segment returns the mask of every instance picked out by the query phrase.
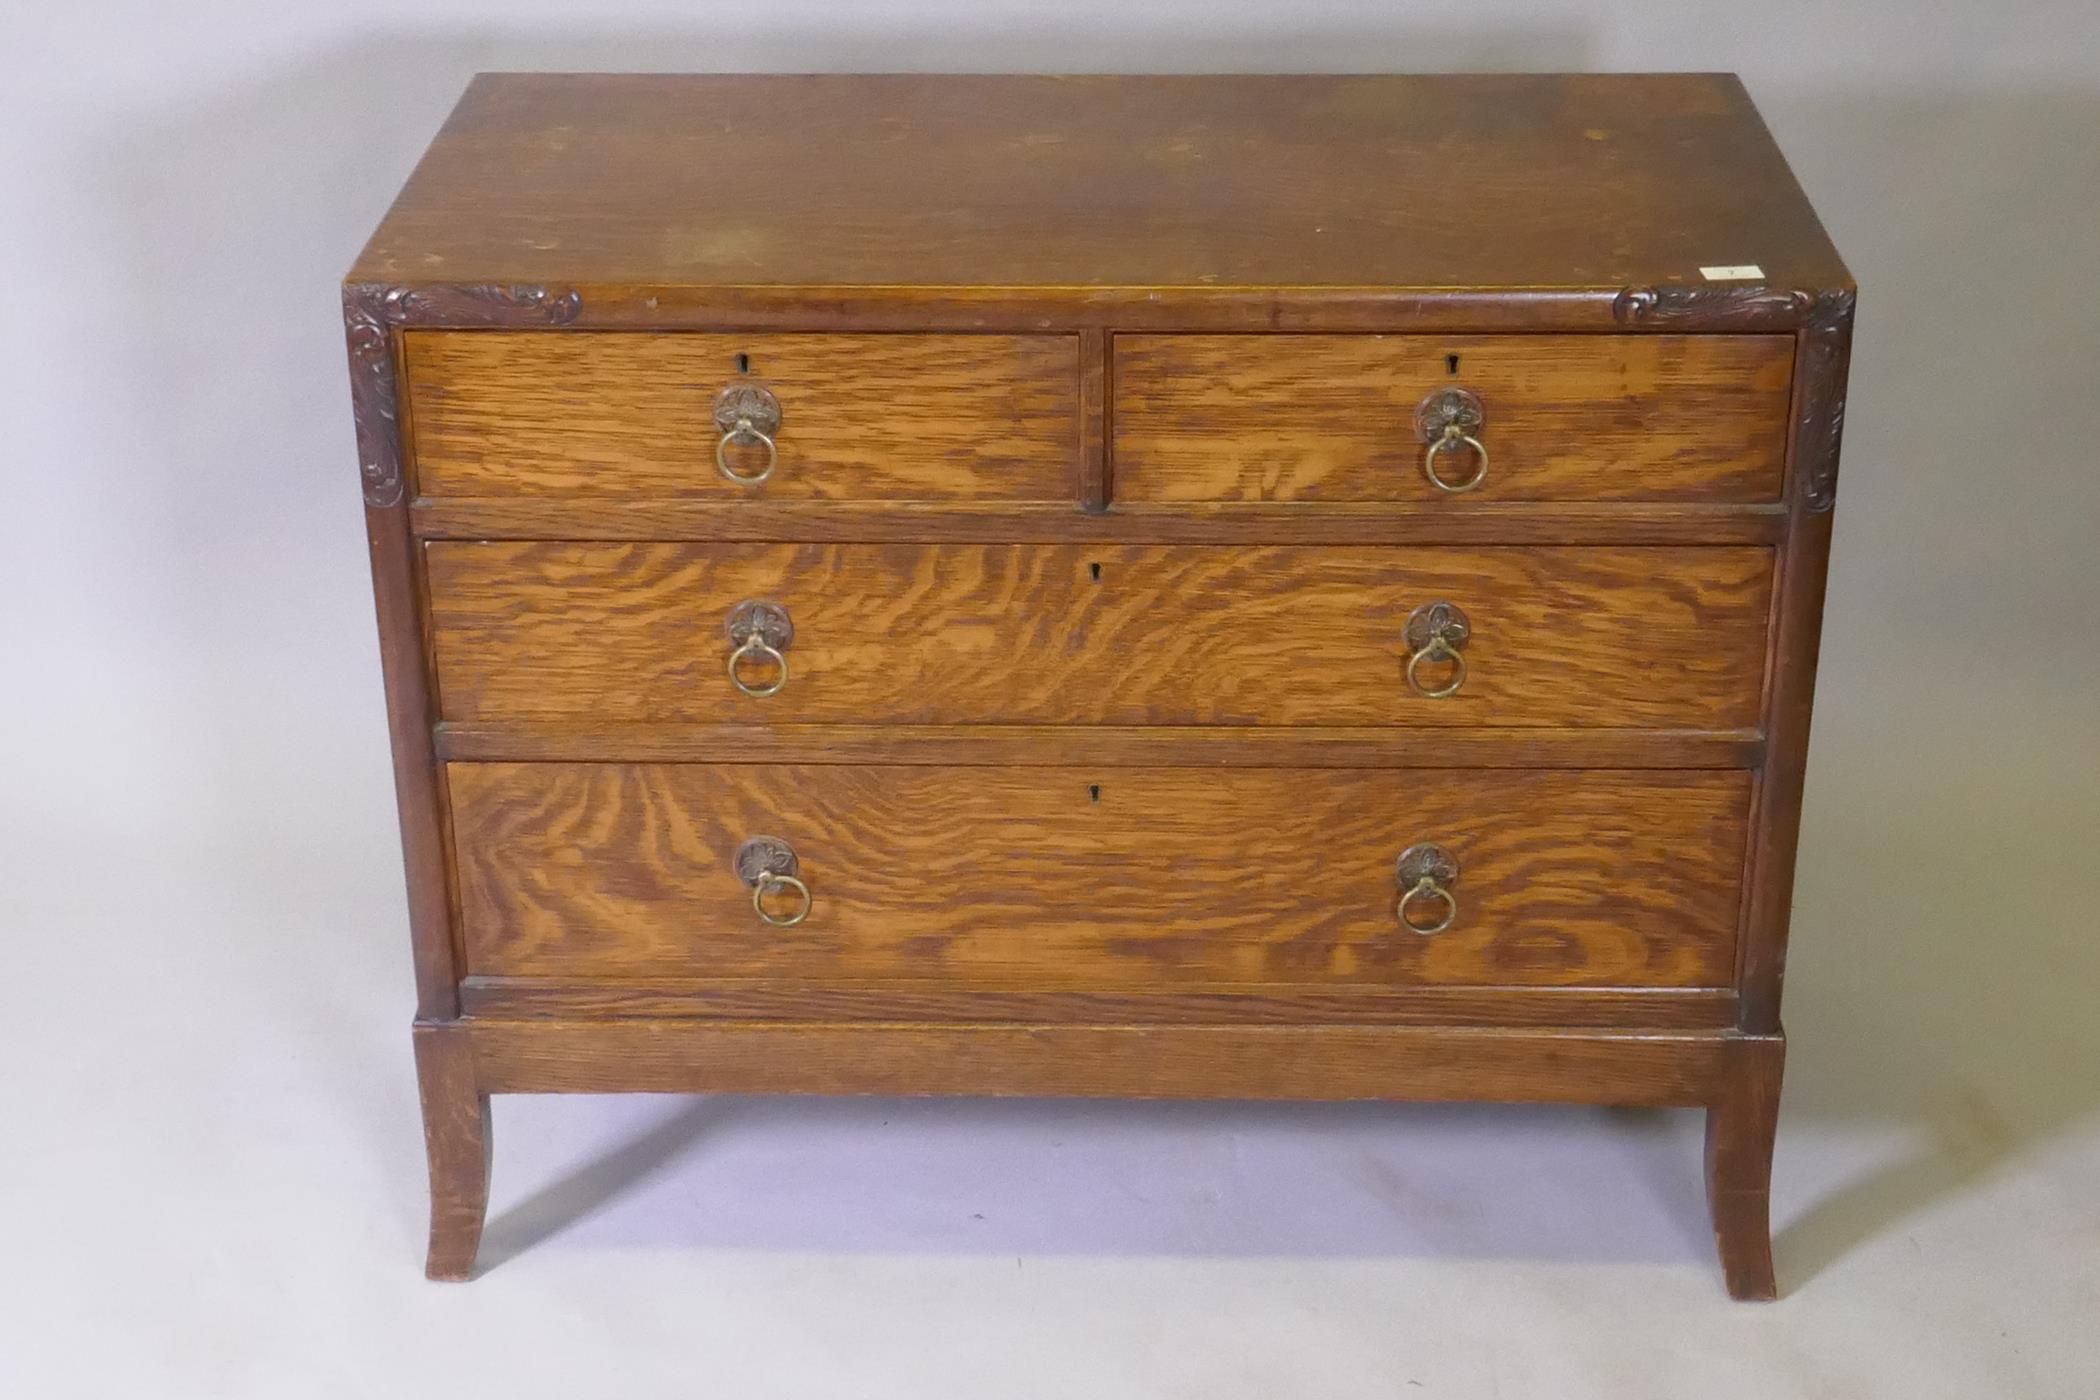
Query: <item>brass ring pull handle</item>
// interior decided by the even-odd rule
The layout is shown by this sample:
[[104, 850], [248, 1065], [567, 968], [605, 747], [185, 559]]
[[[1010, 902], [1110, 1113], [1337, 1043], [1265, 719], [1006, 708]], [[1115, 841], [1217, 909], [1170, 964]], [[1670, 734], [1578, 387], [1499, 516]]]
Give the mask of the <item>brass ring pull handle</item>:
[[[812, 902], [809, 887], [796, 876], [781, 874], [765, 874], [754, 884], [752, 901], [755, 910], [764, 921], [776, 927], [789, 927], [799, 924], [808, 916]], [[797, 899], [796, 911], [785, 917], [776, 916], [766, 908], [764, 901], [768, 894], [782, 890], [793, 891]]]
[[[734, 858], [734, 867], [739, 878], [752, 888], [752, 905], [761, 919], [774, 927], [792, 927], [807, 918], [814, 904], [810, 888], [799, 876], [799, 863], [794, 851], [785, 841], [767, 836], [753, 836], [740, 846]], [[783, 892], [793, 894], [795, 901], [794, 911], [787, 915], [776, 915], [766, 907], [766, 897]]]
[[[1441, 933], [1452, 926], [1459, 914], [1459, 904], [1451, 888], [1458, 878], [1460, 868], [1448, 849], [1434, 843], [1421, 843], [1405, 849], [1396, 862], [1396, 879], [1402, 891], [1395, 909], [1396, 919], [1409, 930], [1424, 937]], [[1430, 923], [1421, 920], [1441, 903], [1441, 917]]]
[[[754, 631], [747, 635], [739, 646], [730, 655], [727, 666], [727, 674], [739, 691], [748, 696], [762, 698], [776, 693], [783, 688], [789, 678], [789, 667], [784, 653], [767, 643], [760, 632]], [[746, 658], [756, 659], [773, 669], [774, 677], [769, 683], [752, 684], [746, 681], [741, 673]]]
[[[1442, 932], [1452, 924], [1458, 914], [1458, 904], [1451, 891], [1433, 878], [1424, 877], [1406, 890], [1400, 897], [1396, 911], [1399, 921], [1412, 932], [1422, 936], [1431, 936]], [[1410, 906], [1423, 897], [1440, 899], [1444, 906], [1443, 918], [1432, 924], [1424, 924], [1409, 916]]]
[[[726, 664], [727, 675], [738, 690], [749, 697], [762, 698], [779, 692], [789, 680], [789, 664], [785, 654], [793, 639], [793, 625], [786, 610], [775, 603], [753, 600], [739, 604], [731, 613], [726, 629], [733, 646]], [[756, 675], [771, 673], [771, 681], [746, 679], [747, 662], [756, 663]]]
[[[1462, 653], [1439, 636], [1426, 647], [1411, 654], [1406, 669], [1406, 677], [1410, 686], [1425, 698], [1434, 699], [1448, 698], [1462, 689], [1467, 673]], [[1425, 685], [1418, 674], [1421, 666], [1447, 660], [1454, 667], [1450, 679], [1442, 686], [1433, 688]]]
[[[720, 434], [714, 449], [717, 468], [726, 479], [747, 486], [755, 486], [770, 478], [779, 460], [775, 438], [782, 416], [777, 398], [767, 389], [752, 383], [736, 383], [722, 389], [713, 403], [713, 417]], [[755, 472], [739, 472], [732, 463], [731, 449], [740, 446], [756, 446], [763, 449], [763, 466]]]
[[[1427, 445], [1422, 464], [1426, 478], [1439, 490], [1451, 494], [1465, 493], [1481, 486], [1489, 470], [1489, 452], [1478, 436], [1484, 423], [1484, 408], [1478, 396], [1465, 389], [1455, 388], [1435, 391], [1423, 400], [1416, 413], [1417, 436]], [[1454, 453], [1469, 448], [1475, 463], [1473, 473], [1461, 481], [1447, 478], [1438, 472], [1438, 454]]]
[[[1488, 472], [1489, 452], [1478, 438], [1464, 432], [1454, 425], [1446, 428], [1441, 435], [1428, 446], [1423, 459], [1423, 469], [1429, 481], [1439, 489], [1448, 493], [1456, 494], [1473, 490], [1481, 484]], [[1449, 481], [1437, 472], [1437, 454], [1461, 447], [1471, 448], [1476, 464], [1473, 474], [1462, 482]]]
[[[1462, 652], [1470, 637], [1470, 623], [1463, 611], [1450, 602], [1438, 601], [1417, 608], [1409, 616], [1402, 635], [1411, 653], [1404, 672], [1407, 682], [1419, 695], [1429, 699], [1442, 699], [1457, 694], [1467, 680], [1467, 665]], [[1442, 685], [1431, 685], [1424, 680], [1424, 668], [1449, 663], [1452, 672]]]

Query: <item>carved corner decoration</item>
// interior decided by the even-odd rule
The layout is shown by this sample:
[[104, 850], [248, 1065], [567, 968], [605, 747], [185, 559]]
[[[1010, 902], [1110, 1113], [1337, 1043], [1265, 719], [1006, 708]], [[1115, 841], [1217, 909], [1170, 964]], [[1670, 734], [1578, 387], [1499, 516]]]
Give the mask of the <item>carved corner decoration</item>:
[[403, 492], [396, 381], [386, 310], [387, 287], [345, 286], [343, 295], [356, 435], [364, 497], [368, 506], [383, 508], [399, 504]]
[[1717, 331], [1795, 330], [1810, 313], [1815, 299], [1804, 291], [1779, 289], [1757, 284], [1666, 284], [1621, 290], [1613, 302], [1613, 316], [1618, 325], [1641, 329], [1689, 329]]
[[401, 503], [404, 487], [392, 329], [399, 327], [495, 327], [569, 324], [578, 318], [583, 303], [575, 290], [556, 293], [544, 287], [524, 285], [469, 285], [410, 287], [355, 282], [344, 286], [343, 300], [353, 396], [355, 427], [364, 497], [369, 507], [386, 508]]
[[1714, 332], [1794, 332], [1801, 338], [1797, 362], [1793, 459], [1800, 498], [1810, 512], [1827, 512], [1834, 506], [1850, 344], [1856, 293], [1848, 288], [1814, 293], [1755, 285], [1669, 284], [1621, 290], [1613, 302], [1614, 321], [1627, 329]]
[[1823, 513], [1834, 508], [1842, 437], [1856, 292], [1846, 289], [1817, 295], [1802, 331], [1797, 373], [1794, 469], [1802, 502], [1810, 512]]

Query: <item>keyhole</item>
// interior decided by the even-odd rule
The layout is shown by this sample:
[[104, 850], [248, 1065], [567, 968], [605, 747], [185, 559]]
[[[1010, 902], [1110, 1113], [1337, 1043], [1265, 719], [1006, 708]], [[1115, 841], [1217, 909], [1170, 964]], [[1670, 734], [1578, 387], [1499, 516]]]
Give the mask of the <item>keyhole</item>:
[[1456, 353], [1448, 353], [1445, 358], [1447, 373], [1454, 376], [1458, 373], [1460, 365], [1460, 355]]
[[736, 357], [737, 373], [742, 374], [749, 374], [751, 370], [750, 356], [746, 353], [738, 353]]
[[1101, 789], [1100, 785], [1096, 784], [1091, 784], [1088, 789], [1090, 800], [1098, 803], [1100, 799]]
[[1090, 575], [1093, 580], [1099, 581], [1102, 575], [1102, 565], [1098, 562], [1093, 562], [1089, 564]]

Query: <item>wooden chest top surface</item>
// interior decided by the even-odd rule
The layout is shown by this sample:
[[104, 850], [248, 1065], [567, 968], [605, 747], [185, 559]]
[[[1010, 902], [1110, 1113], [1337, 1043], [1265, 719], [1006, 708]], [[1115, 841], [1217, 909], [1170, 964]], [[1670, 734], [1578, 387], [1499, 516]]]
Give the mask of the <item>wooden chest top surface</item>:
[[1767, 286], [1815, 290], [1849, 287], [1850, 278], [1737, 78], [1729, 74], [1053, 77], [484, 74], [475, 79], [350, 274], [350, 282], [808, 288], [1138, 288], [1605, 289], [1700, 282], [1705, 267], [1755, 265]]

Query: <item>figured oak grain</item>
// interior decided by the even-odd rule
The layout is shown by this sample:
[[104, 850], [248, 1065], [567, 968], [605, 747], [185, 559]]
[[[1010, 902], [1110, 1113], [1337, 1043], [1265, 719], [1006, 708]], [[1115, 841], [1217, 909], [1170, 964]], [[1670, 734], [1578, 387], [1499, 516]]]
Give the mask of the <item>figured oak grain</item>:
[[[1771, 551], [1757, 547], [1500, 549], [1009, 545], [721, 545], [446, 541], [425, 546], [440, 702], [446, 719], [589, 717], [597, 721], [1512, 726], [1743, 728], [1757, 723], [1771, 572]], [[772, 600], [793, 617], [792, 677], [778, 695], [749, 699], [728, 684], [726, 618], [744, 599]], [[1448, 700], [1423, 699], [1403, 681], [1409, 611], [1436, 599], [1457, 603], [1471, 618], [1467, 682]]]
[[[1115, 499], [1127, 502], [1434, 502], [1444, 498], [1454, 513], [1489, 501], [1770, 501], [1778, 499], [1783, 472], [1793, 341], [1787, 336], [1608, 336], [1120, 335], [1114, 341]], [[1448, 499], [1425, 476], [1414, 414], [1424, 397], [1447, 386], [1468, 389], [1481, 399], [1490, 467], [1480, 487]], [[1458, 451], [1439, 470], [1462, 481], [1476, 469], [1469, 451]]]
[[[1339, 771], [453, 763], [448, 766], [468, 971], [476, 976], [679, 976], [804, 978], [816, 985], [872, 978], [927, 978], [952, 986], [1079, 989], [1237, 983], [1725, 987], [1732, 975], [1750, 777], [1736, 772]], [[1457, 856], [1462, 913], [1448, 932], [1423, 938], [1395, 920], [1395, 857], [1416, 841], [1437, 841]], [[815, 898], [807, 920], [789, 929], [762, 923], [731, 863], [738, 844], [759, 833], [787, 841]]]
[[[426, 496], [605, 499], [649, 496], [739, 501], [959, 500], [1073, 501], [1081, 450], [1079, 337], [1072, 335], [556, 333], [479, 331], [409, 331], [403, 338], [418, 490]], [[730, 382], [761, 384], [779, 400], [778, 461], [771, 477], [755, 487], [727, 480], [715, 464], [714, 396]], [[759, 448], [737, 447], [730, 464], [745, 475], [762, 469]]]

